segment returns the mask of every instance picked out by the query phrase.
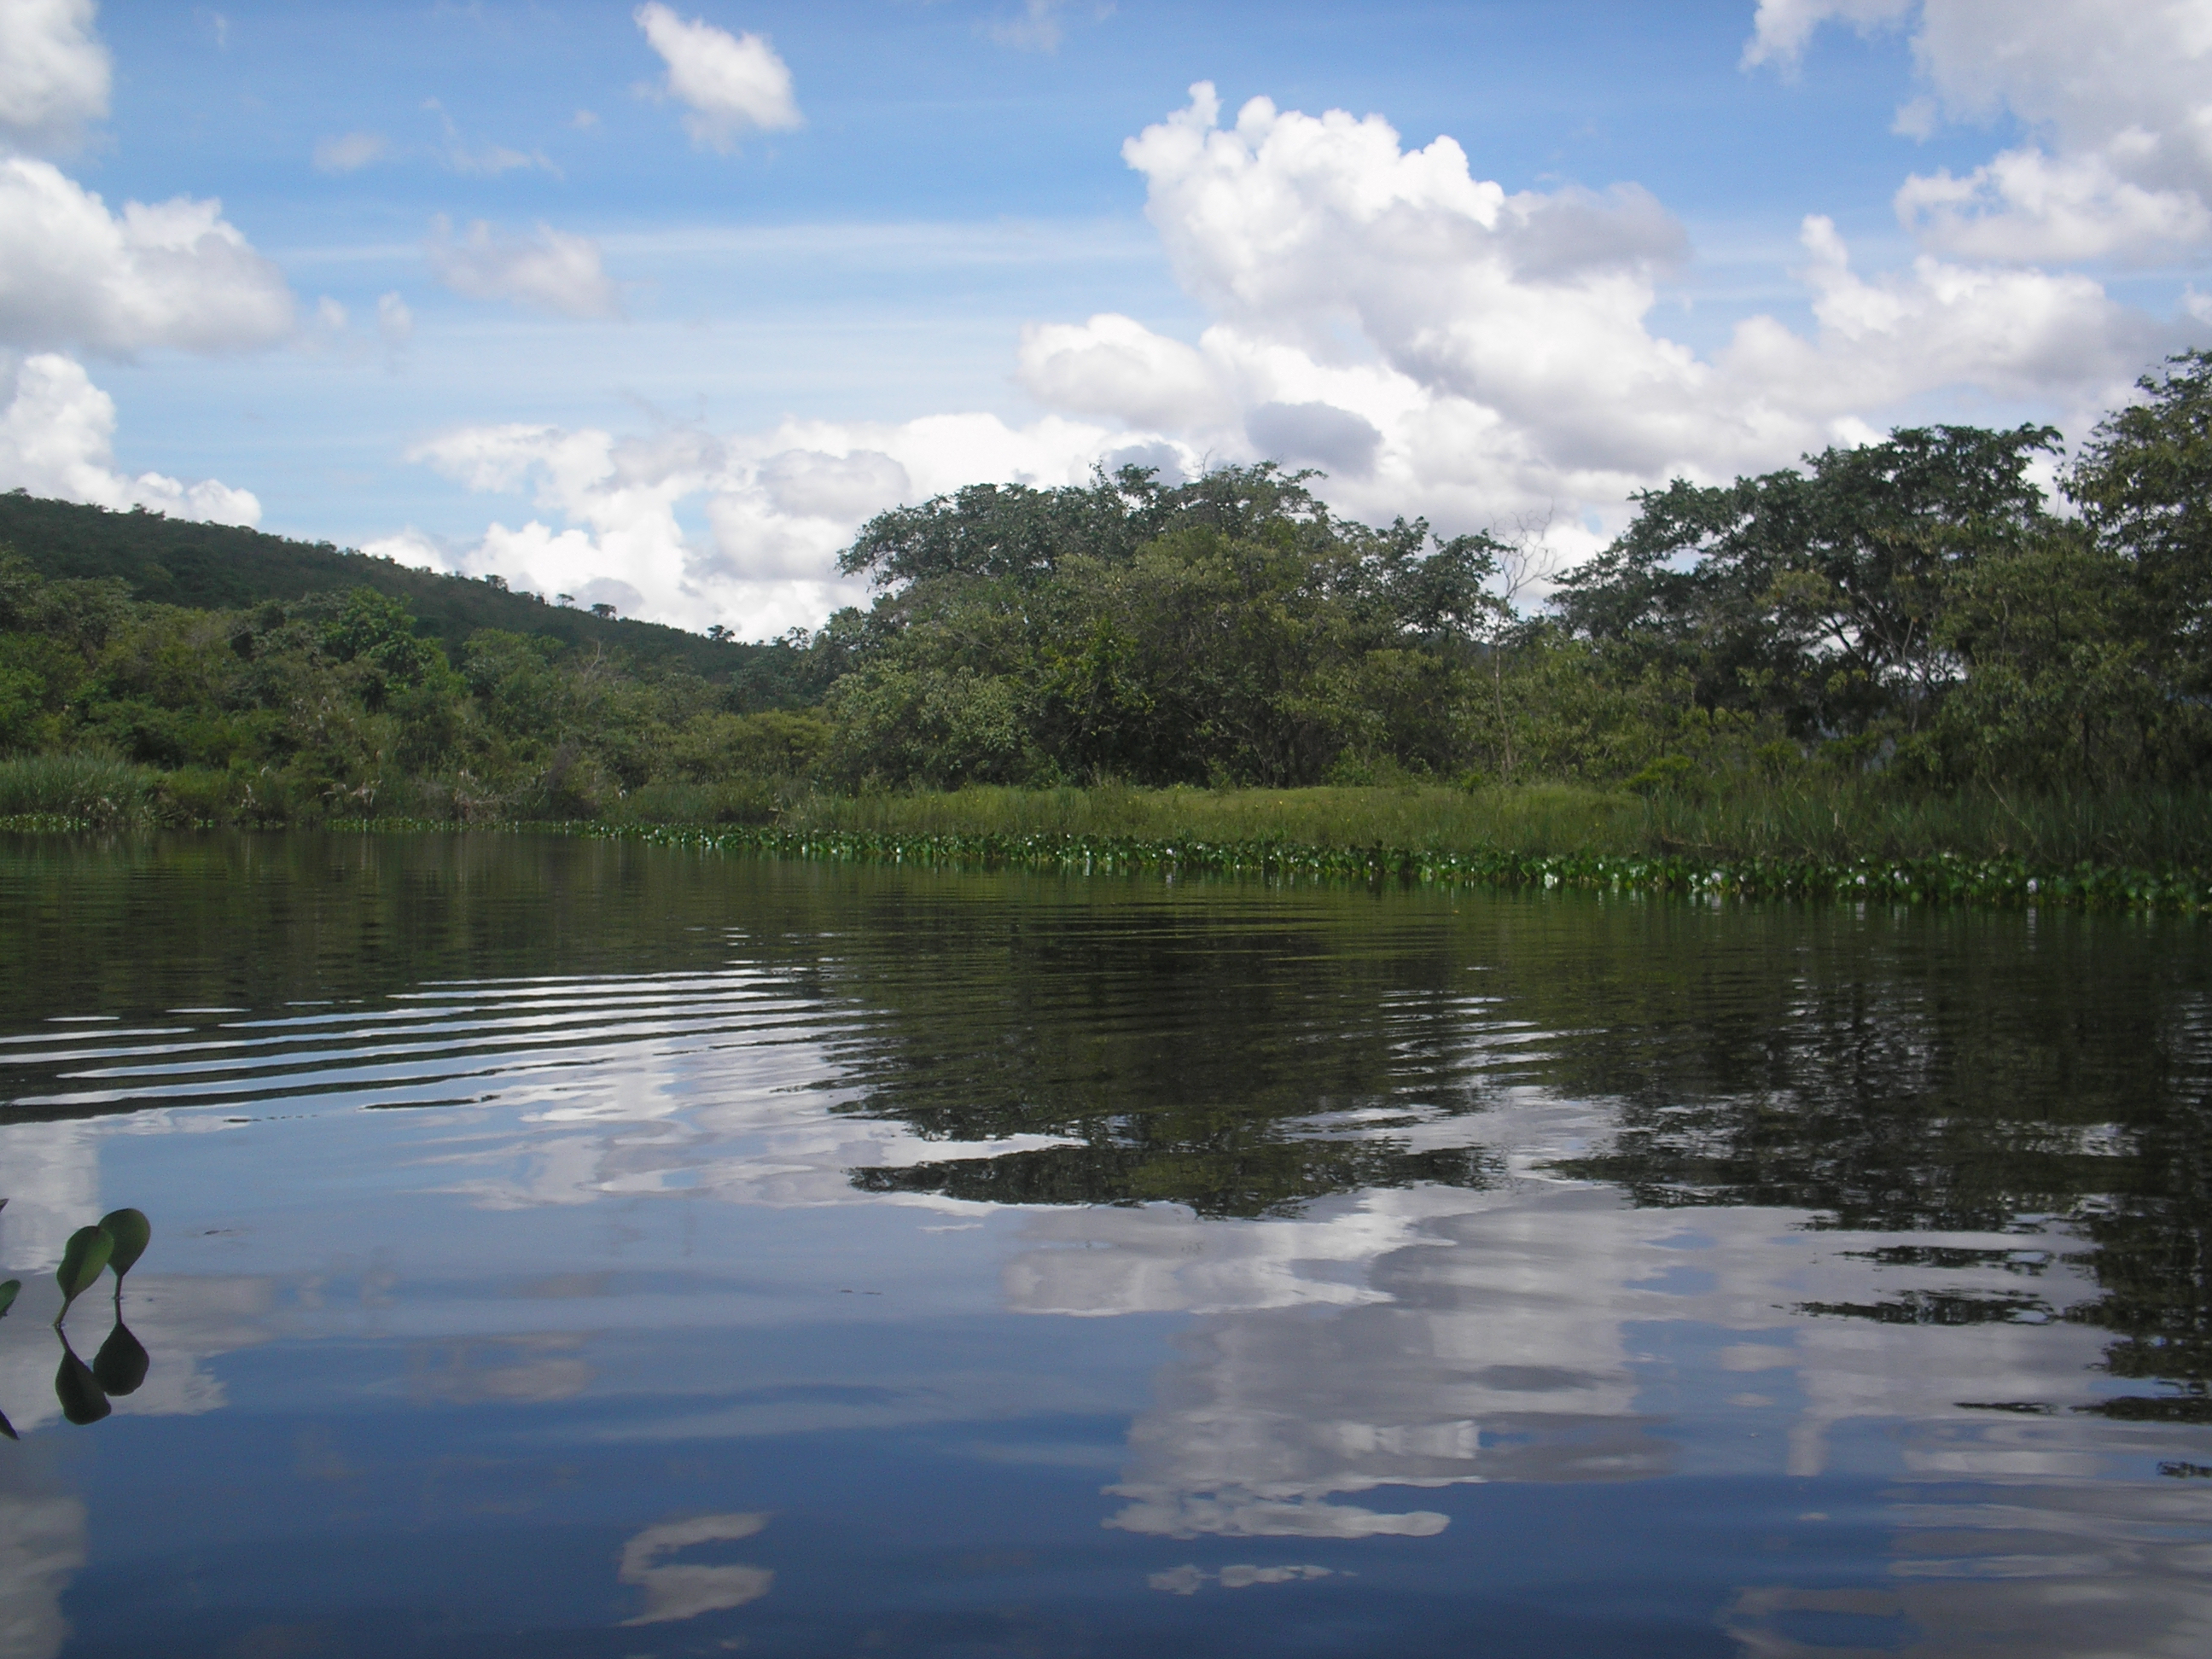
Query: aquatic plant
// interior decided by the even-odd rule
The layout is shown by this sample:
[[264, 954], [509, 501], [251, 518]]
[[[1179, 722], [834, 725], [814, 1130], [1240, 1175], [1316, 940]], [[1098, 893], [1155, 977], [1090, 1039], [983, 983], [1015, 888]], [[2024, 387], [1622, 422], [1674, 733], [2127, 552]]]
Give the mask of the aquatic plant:
[[114, 1237], [97, 1224], [79, 1229], [70, 1237], [56, 1275], [64, 1301], [53, 1323], [58, 1330], [75, 1300], [96, 1282], [107, 1266], [116, 1243]]
[[662, 826], [622, 829], [587, 824], [557, 827], [572, 833], [617, 836], [666, 846], [817, 860], [966, 868], [1021, 868], [1077, 873], [1243, 876], [1277, 882], [1349, 881], [1676, 895], [1705, 901], [1785, 899], [1914, 904], [1986, 904], [2200, 914], [2212, 909], [2212, 872], [2171, 866], [2148, 868], [2081, 863], [2069, 869], [2036, 866], [2017, 858], [1970, 859], [1946, 853], [1911, 859], [1706, 859], [1679, 855], [1576, 854], [1534, 856], [1510, 852], [1453, 853], [1382, 846], [1331, 847], [1281, 842], [1145, 841], [1109, 836], [960, 835], [896, 836], [761, 829], [702, 830]]
[[[121, 1299], [124, 1278], [143, 1256], [151, 1240], [151, 1224], [143, 1212], [125, 1206], [111, 1212], [96, 1223], [76, 1230], [69, 1238], [55, 1277], [64, 1300], [52, 1325], [63, 1349], [53, 1386], [65, 1419], [80, 1425], [97, 1421], [111, 1413], [111, 1398], [128, 1395], [142, 1386], [150, 1368], [150, 1355], [122, 1319]], [[71, 1305], [111, 1269], [116, 1279], [116, 1316], [111, 1330], [89, 1366], [76, 1353], [64, 1325]], [[4, 1316], [22, 1288], [20, 1279], [0, 1282], [0, 1316]], [[20, 1438], [4, 1415], [0, 1413], [0, 1437]]]

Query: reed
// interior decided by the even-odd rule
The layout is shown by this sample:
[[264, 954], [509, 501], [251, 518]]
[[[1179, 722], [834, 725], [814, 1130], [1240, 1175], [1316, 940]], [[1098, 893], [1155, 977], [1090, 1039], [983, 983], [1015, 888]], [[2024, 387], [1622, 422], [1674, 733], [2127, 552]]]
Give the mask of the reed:
[[81, 754], [34, 754], [0, 759], [0, 818], [58, 819], [92, 827], [131, 827], [152, 821], [157, 773], [111, 757]]
[[1138, 789], [1117, 785], [1034, 790], [979, 787], [951, 792], [805, 795], [775, 817], [779, 829], [876, 836], [1103, 836], [1148, 841], [1189, 840], [1553, 857], [1577, 854], [1838, 862], [1954, 856], [2018, 860], [2045, 868], [2083, 864], [2212, 868], [2212, 791], [2146, 789], [2121, 793], [2013, 798], [1992, 791], [1922, 795], [1868, 780], [1818, 779], [1742, 786], [1722, 793], [1650, 797], [1553, 784], [1464, 790], [1432, 787], [1276, 790]]

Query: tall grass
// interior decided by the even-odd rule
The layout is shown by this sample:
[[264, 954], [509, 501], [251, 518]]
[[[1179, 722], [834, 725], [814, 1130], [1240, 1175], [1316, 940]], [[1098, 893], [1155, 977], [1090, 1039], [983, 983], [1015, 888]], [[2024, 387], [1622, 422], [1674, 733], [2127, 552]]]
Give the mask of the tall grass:
[[1648, 807], [1644, 828], [1650, 850], [1708, 854], [1719, 858], [1911, 859], [1948, 851], [1974, 858], [2012, 857], [2049, 868], [2079, 865], [2212, 868], [2212, 790], [2142, 788], [2125, 793], [2016, 796], [1986, 788], [1942, 793], [1908, 793], [1875, 782], [1850, 780], [1742, 792], [1705, 800], [1661, 794]]
[[1115, 785], [1036, 790], [977, 787], [953, 792], [811, 795], [794, 799], [775, 819], [780, 828], [893, 836], [1069, 834], [1156, 841], [1260, 842], [1466, 854], [1688, 855], [1725, 860], [1762, 859], [1917, 859], [1948, 852], [1972, 858], [2015, 857], [2039, 866], [2119, 865], [2212, 867], [2212, 790], [2142, 790], [2124, 794], [2014, 798], [1991, 792], [1916, 794], [1874, 781], [1814, 779], [1741, 788], [1707, 798], [1663, 793], [1649, 799], [1628, 793], [1546, 785], [1462, 790], [1431, 787], [1261, 790], [1141, 789]]
[[1468, 792], [1439, 787], [1322, 787], [1272, 790], [1147, 789], [1109, 785], [1036, 790], [977, 787], [942, 793], [882, 793], [849, 796], [817, 795], [795, 802], [777, 821], [784, 828], [901, 835], [969, 834], [1101, 836], [1162, 841], [1181, 837], [1211, 842], [1277, 842], [1319, 846], [1370, 846], [1443, 850], [1511, 848], [1535, 852], [1577, 850], [1601, 833], [1611, 843], [1631, 838], [1644, 805], [1635, 798], [1565, 787], [1532, 787]]
[[120, 827], [151, 822], [154, 813], [158, 773], [112, 758], [82, 753], [0, 757], [0, 817], [57, 817], [105, 827]]
[[[1723, 793], [1636, 794], [1559, 784], [1456, 789], [1417, 785], [1270, 789], [1142, 788], [1116, 784], [1038, 789], [978, 787], [948, 792], [819, 793], [796, 779], [740, 776], [714, 784], [654, 783], [602, 805], [597, 816], [611, 829], [648, 825], [751, 826], [896, 837], [1060, 835], [1156, 842], [1279, 843], [1304, 847], [1537, 858], [1675, 855], [1722, 861], [1912, 860], [1948, 853], [1972, 859], [2016, 859], [2043, 868], [2175, 866], [2212, 872], [2212, 790], [2144, 788], [2125, 793], [2024, 797], [1984, 788], [1948, 793], [1911, 792], [1884, 781], [1817, 776], [1738, 785]], [[110, 758], [81, 754], [0, 758], [0, 817], [64, 820], [107, 827], [230, 821], [236, 802], [200, 799], [227, 776], [159, 773]], [[395, 791], [379, 808], [411, 818], [477, 822], [542, 817], [523, 803], [475, 802], [468, 811], [426, 786]]]

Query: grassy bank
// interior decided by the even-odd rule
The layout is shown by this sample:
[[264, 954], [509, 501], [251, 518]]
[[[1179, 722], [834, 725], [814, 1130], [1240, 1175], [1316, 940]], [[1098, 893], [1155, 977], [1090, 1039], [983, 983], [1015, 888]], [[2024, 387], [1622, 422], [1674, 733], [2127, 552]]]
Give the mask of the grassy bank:
[[[1464, 790], [1417, 787], [1249, 790], [978, 787], [945, 793], [823, 793], [793, 781], [763, 781], [757, 790], [645, 791], [597, 820], [528, 826], [769, 855], [914, 864], [1253, 874], [1286, 879], [1386, 879], [1752, 896], [1835, 896], [1921, 902], [2049, 902], [2196, 912], [2212, 908], [2212, 792], [2183, 790], [2015, 800], [1996, 794], [1909, 796], [1853, 780], [1744, 791], [1717, 797], [1607, 792], [1552, 786]], [[106, 761], [0, 761], [0, 823], [15, 830], [135, 829], [185, 823], [161, 776]], [[332, 828], [452, 829], [450, 821], [389, 817], [335, 821]], [[768, 822], [730, 823], [732, 811]]]
[[801, 796], [775, 820], [780, 829], [881, 836], [1067, 836], [1221, 843], [1277, 842], [1341, 848], [1384, 847], [1427, 854], [1673, 857], [1718, 861], [1918, 860], [1945, 854], [1976, 860], [2012, 860], [2052, 869], [2093, 864], [2212, 869], [2212, 792], [2193, 790], [2016, 799], [1988, 793], [1912, 797], [1850, 780], [1698, 797], [1663, 792], [1652, 797], [1548, 785], [1468, 791], [1435, 787], [1273, 790], [969, 788], [956, 792]]
[[[1910, 793], [1868, 780], [1812, 777], [1704, 793], [1663, 790], [1650, 795], [1547, 784], [1468, 790], [1431, 786], [1247, 789], [976, 787], [953, 791], [827, 792], [795, 778], [742, 777], [715, 785], [654, 784], [605, 803], [596, 820], [612, 830], [659, 825], [760, 829], [888, 838], [1063, 836], [1166, 842], [1263, 843], [1471, 855], [1672, 857], [1708, 861], [1918, 860], [1945, 854], [2067, 870], [2082, 864], [2212, 870], [2212, 790], [2150, 789], [2058, 796], [2008, 796], [1996, 792]], [[187, 773], [170, 774], [94, 756], [35, 756], [0, 760], [0, 819], [65, 820], [94, 828], [189, 827], [212, 822]], [[426, 802], [395, 801], [378, 816], [411, 822], [447, 818]]]

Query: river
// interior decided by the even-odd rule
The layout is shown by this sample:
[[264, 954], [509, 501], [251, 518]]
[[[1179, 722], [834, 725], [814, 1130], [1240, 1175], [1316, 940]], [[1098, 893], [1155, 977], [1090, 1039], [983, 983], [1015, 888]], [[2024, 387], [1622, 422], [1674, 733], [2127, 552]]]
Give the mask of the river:
[[[877, 1654], [2198, 1655], [2212, 1648], [2212, 933], [2186, 920], [907, 870], [770, 861], [554, 836], [0, 837], [0, 1273], [25, 1285], [1, 1328], [0, 1656]], [[143, 1261], [70, 1308], [65, 1349], [119, 1386], [70, 1395], [54, 1270], [71, 1232], [125, 1205], [152, 1220]], [[146, 1370], [97, 1366], [120, 1314]]]

